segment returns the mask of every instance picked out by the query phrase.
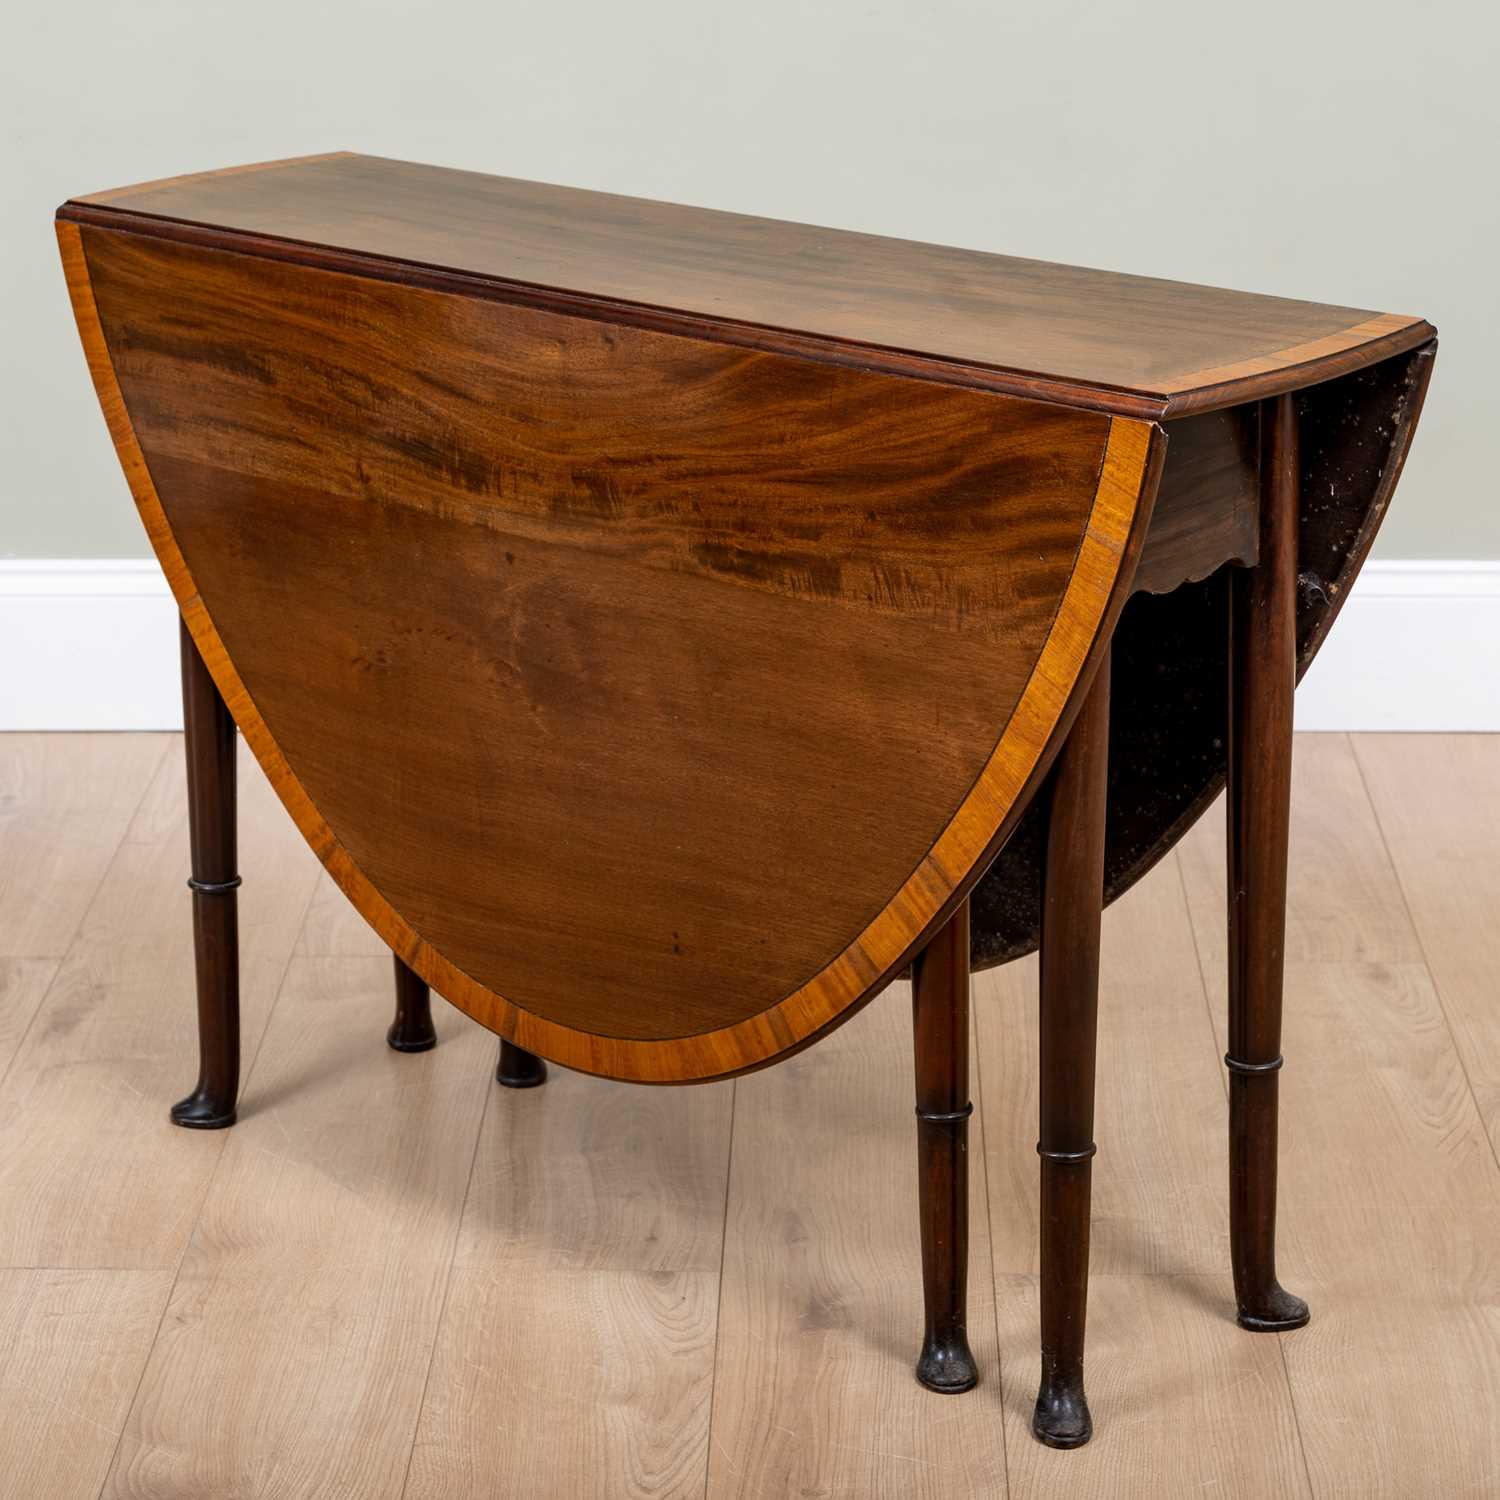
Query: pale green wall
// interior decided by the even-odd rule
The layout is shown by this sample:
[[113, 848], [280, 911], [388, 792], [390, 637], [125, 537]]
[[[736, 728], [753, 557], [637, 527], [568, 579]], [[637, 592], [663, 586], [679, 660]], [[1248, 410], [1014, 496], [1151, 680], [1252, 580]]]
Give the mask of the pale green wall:
[[0, 557], [143, 555], [147, 551], [93, 402], [69, 317], [49, 219], [68, 194], [244, 161], [344, 148], [1028, 255], [1429, 316], [1444, 338], [1422, 431], [1380, 549], [1388, 557], [1500, 557], [1490, 446], [1497, 383], [1491, 356], [1500, 333], [1498, 13], [1488, 4], [1165, 1], [1114, 4], [866, 0], [858, 5], [789, 0], [615, 0], [609, 4], [299, 0], [228, 6], [209, 0], [83, 0], [12, 8], [0, 33], [0, 186], [7, 209], [0, 249]]

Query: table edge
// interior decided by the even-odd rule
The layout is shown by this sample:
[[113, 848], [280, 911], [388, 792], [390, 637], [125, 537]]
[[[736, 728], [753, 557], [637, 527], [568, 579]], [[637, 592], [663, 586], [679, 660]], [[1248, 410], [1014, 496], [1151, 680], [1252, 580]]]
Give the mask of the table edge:
[[[432, 264], [143, 212], [127, 207], [69, 198], [56, 212], [57, 222], [145, 236], [448, 293], [523, 306], [843, 366], [966, 387], [1150, 421], [1233, 406], [1317, 384], [1409, 350], [1435, 336], [1436, 330], [1424, 319], [1401, 314], [1376, 314], [1324, 338], [1228, 365], [1197, 371], [1155, 387], [1121, 386], [1026, 369], [949, 359], [920, 350], [865, 342], [656, 304], [609, 298], [583, 291], [447, 268]], [[160, 184], [141, 184], [110, 196], [125, 196]], [[311, 161], [355, 154], [337, 152], [294, 160]], [[277, 163], [263, 163], [225, 171], [251, 171]]]

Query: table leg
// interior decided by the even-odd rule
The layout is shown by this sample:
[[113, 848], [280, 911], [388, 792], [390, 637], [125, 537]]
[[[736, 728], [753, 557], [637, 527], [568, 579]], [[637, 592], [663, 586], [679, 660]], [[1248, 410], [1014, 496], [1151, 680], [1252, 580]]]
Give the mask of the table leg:
[[1229, 978], [1230, 1218], [1233, 1273], [1240, 1325], [1258, 1332], [1297, 1327], [1308, 1321], [1308, 1305], [1279, 1286], [1275, 1266], [1278, 1098], [1294, 691], [1298, 489], [1297, 417], [1289, 394], [1262, 405], [1262, 487], [1259, 561], [1255, 569], [1231, 571], [1227, 834]]
[[1041, 1380], [1032, 1422], [1034, 1436], [1051, 1447], [1074, 1448], [1088, 1442], [1093, 1430], [1083, 1382], [1089, 1251], [1100, 930], [1102, 908], [1108, 756], [1110, 660], [1106, 654], [1052, 773], [1048, 789], [1040, 950], [1040, 1040], [1039, 1083]]
[[235, 1122], [240, 1063], [239, 981], [237, 904], [236, 727], [184, 621], [180, 624], [180, 642], [191, 867], [191, 879], [200, 1057], [199, 1081], [191, 1094], [171, 1107], [170, 1118], [181, 1127], [204, 1129], [224, 1128]]
[[393, 952], [396, 998], [394, 1019], [387, 1033], [387, 1042], [392, 1049], [406, 1053], [424, 1052], [433, 1048], [437, 1040], [431, 1017], [429, 986]]
[[496, 1072], [496, 1079], [502, 1086], [518, 1089], [536, 1087], [546, 1082], [547, 1068], [544, 1060], [502, 1038], [500, 1045], [499, 1056]]
[[917, 1379], [930, 1390], [946, 1393], [964, 1392], [977, 1384], [977, 1368], [967, 1340], [968, 1200], [969, 1043], [970, 937], [969, 905], [966, 899], [912, 965], [920, 1224], [926, 1332], [916, 1368]]

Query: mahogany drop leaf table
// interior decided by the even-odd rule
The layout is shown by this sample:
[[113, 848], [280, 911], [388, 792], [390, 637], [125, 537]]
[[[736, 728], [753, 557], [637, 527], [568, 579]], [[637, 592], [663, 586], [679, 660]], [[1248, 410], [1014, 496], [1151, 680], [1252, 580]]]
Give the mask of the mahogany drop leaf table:
[[1349, 590], [1392, 493], [1422, 405], [1436, 338], [1422, 320], [949, 249], [341, 153], [192, 176], [69, 200], [56, 226], [88, 364], [124, 470], [181, 612], [202, 1075], [172, 1116], [185, 1127], [233, 1123], [239, 1074], [234, 751], [236, 725], [326, 869], [396, 955], [395, 1048], [432, 1046], [428, 985], [502, 1037], [501, 1083], [540, 1084], [547, 1060], [615, 1079], [662, 1084], [724, 1079], [812, 1045], [908, 969], [912, 978], [925, 1328], [917, 1377], [936, 1391], [966, 1391], [979, 1376], [966, 1338], [968, 1046], [970, 971], [1040, 947], [1041, 1440], [1076, 1447], [1092, 1432], [1083, 1384], [1100, 910], [1155, 863], [1228, 782], [1230, 1193], [1234, 1294], [1246, 1329], [1295, 1328], [1308, 1309], [1278, 1283], [1274, 1260], [1277, 1100], [1293, 689]]

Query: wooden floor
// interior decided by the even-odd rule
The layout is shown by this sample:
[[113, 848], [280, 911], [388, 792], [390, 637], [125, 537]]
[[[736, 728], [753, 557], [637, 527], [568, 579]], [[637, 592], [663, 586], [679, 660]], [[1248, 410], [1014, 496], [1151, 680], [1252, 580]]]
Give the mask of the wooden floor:
[[977, 978], [971, 1327], [983, 1383], [964, 1398], [925, 1394], [910, 1376], [920, 1322], [908, 997], [900, 984], [820, 1047], [734, 1085], [649, 1091], [557, 1073], [542, 1091], [511, 1093], [493, 1086], [494, 1038], [442, 1006], [437, 1051], [401, 1057], [382, 1043], [391, 1000], [390, 960], [325, 879], [247, 757], [241, 782], [246, 1085], [237, 1129], [200, 1135], [168, 1126], [165, 1106], [192, 1083], [194, 1036], [180, 746], [173, 736], [5, 736], [0, 741], [0, 1489], [3, 1500], [343, 1500], [586, 1497], [1350, 1496], [1500, 1496], [1500, 737], [1305, 737], [1298, 744], [1283, 1097], [1282, 1278], [1313, 1305], [1308, 1329], [1253, 1337], [1232, 1324], [1227, 1251], [1221, 818], [1213, 816], [1106, 919], [1089, 1368], [1096, 1441], [1072, 1455], [1041, 1449], [1026, 1432], [1037, 1376], [1034, 980], [1030, 961]]

